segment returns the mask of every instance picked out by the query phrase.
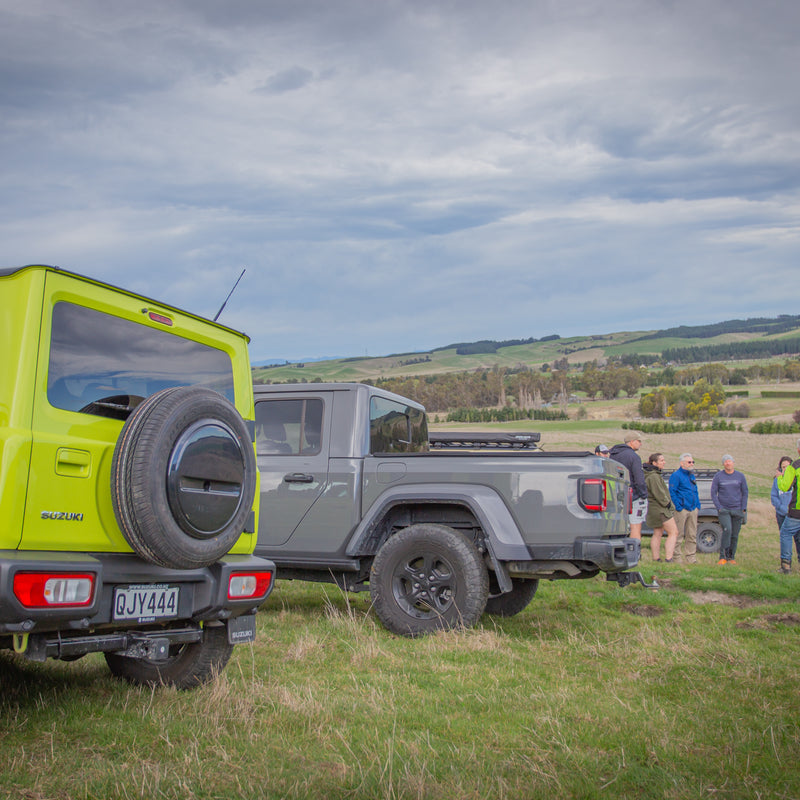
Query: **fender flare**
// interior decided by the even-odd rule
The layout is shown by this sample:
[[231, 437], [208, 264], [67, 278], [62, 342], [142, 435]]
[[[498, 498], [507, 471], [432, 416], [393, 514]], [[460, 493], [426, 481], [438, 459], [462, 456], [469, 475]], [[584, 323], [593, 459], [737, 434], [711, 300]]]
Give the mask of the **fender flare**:
[[347, 555], [354, 558], [364, 554], [362, 549], [377, 525], [394, 506], [416, 503], [445, 503], [463, 505], [469, 508], [479, 522], [485, 533], [490, 554], [496, 565], [503, 561], [524, 561], [532, 558], [517, 524], [501, 496], [491, 487], [467, 484], [426, 484], [391, 487], [378, 497], [354, 531], [346, 548]]

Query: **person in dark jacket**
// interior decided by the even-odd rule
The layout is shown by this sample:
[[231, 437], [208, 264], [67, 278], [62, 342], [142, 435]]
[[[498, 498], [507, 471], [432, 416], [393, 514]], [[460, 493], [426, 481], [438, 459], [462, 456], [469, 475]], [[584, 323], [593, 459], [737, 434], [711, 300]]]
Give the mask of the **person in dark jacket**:
[[748, 486], [745, 476], [734, 468], [734, 458], [727, 453], [722, 459], [723, 469], [716, 473], [712, 481], [711, 490], [711, 498], [718, 512], [719, 522], [722, 528], [721, 544], [718, 565], [736, 564], [735, 558], [740, 530], [746, 517], [748, 498]]
[[673, 562], [675, 547], [678, 535], [678, 529], [674, 519], [675, 507], [662, 475], [662, 470], [665, 464], [665, 457], [660, 453], [654, 453], [649, 456], [648, 464], [643, 466], [648, 494], [648, 508], [646, 522], [654, 530], [650, 542], [652, 556], [654, 561], [660, 561], [660, 545], [663, 531], [667, 532], [665, 547], [665, 559], [667, 563]]
[[610, 457], [627, 468], [630, 475], [632, 494], [632, 507], [629, 515], [630, 529], [630, 536], [641, 540], [641, 529], [647, 513], [648, 499], [646, 483], [641, 460], [637, 453], [642, 443], [641, 433], [630, 431], [625, 434], [623, 443], [615, 445], [610, 449]]
[[676, 547], [676, 557], [679, 561], [684, 557], [687, 563], [697, 563], [696, 546], [698, 515], [701, 504], [694, 471], [694, 459], [690, 453], [683, 453], [680, 457], [680, 467], [671, 474], [669, 480], [669, 491], [676, 510], [674, 517], [678, 531], [678, 541]]

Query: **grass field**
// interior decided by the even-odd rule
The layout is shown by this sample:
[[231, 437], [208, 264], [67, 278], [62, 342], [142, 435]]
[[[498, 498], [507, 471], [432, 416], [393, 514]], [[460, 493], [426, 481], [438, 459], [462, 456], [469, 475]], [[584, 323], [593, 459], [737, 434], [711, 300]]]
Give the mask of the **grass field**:
[[[410, 640], [391, 635], [377, 624], [366, 595], [345, 595], [333, 586], [280, 582], [258, 617], [258, 641], [237, 648], [227, 670], [212, 684], [192, 692], [131, 688], [112, 679], [101, 656], [91, 655], [75, 663], [34, 664], [0, 653], [0, 799], [53, 800], [68, 798], [364, 798], [497, 798], [501, 800], [540, 798], [800, 798], [800, 570], [779, 576], [777, 531], [767, 496], [779, 454], [793, 452], [795, 437], [712, 432], [645, 437], [642, 455], [660, 449], [673, 467], [681, 451], [692, 450], [701, 466], [713, 466], [729, 450], [747, 476], [754, 496], [735, 566], [717, 567], [715, 556], [701, 554], [698, 566], [654, 564], [646, 547], [640, 568], [662, 588], [621, 587], [599, 579], [543, 583], [530, 607], [511, 620], [484, 616], [475, 629]], [[546, 449], [579, 449], [622, 440], [619, 420], [540, 424]]]
[[716, 567], [714, 557], [702, 555], [698, 566], [654, 564], [643, 557], [643, 572], [661, 582], [661, 589], [624, 588], [598, 580], [544, 583], [532, 604], [514, 619], [483, 618], [478, 628], [411, 641], [390, 635], [377, 624], [365, 596], [345, 596], [333, 587], [283, 582], [258, 616], [258, 642], [239, 648], [218, 682], [193, 692], [129, 688], [112, 679], [100, 657], [90, 656], [77, 663], [36, 665], [0, 655], [0, 797], [45, 800], [60, 798], [542, 798], [796, 798], [800, 793], [800, 689], [796, 675], [800, 651], [800, 574], [777, 575], [777, 535], [763, 501], [743, 531], [737, 567]]

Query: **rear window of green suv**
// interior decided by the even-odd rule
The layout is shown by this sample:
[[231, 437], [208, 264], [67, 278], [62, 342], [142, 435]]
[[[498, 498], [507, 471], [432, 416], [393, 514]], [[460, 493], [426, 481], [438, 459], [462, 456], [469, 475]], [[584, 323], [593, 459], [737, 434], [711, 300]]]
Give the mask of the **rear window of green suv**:
[[53, 309], [48, 380], [48, 399], [51, 405], [67, 410], [106, 415], [93, 404], [113, 398], [128, 398], [127, 402], [119, 401], [122, 405], [134, 406], [144, 398], [162, 389], [177, 386], [197, 385], [212, 388], [234, 403], [233, 371], [231, 359], [225, 352], [171, 333], [68, 302], [58, 302]]

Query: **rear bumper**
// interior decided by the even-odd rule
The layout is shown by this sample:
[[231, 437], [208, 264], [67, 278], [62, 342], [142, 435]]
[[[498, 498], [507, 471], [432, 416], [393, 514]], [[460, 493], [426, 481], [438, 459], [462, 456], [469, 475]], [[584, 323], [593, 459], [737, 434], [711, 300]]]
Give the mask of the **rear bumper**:
[[[270, 572], [274, 578], [275, 568], [272, 562], [262, 558], [246, 555], [229, 555], [210, 567], [190, 570], [165, 569], [145, 562], [135, 555], [0, 551], [0, 635], [60, 632], [66, 635], [108, 633], [136, 628], [141, 630], [173, 628], [188, 624], [222, 622], [254, 611], [271, 592], [274, 581], [270, 582], [268, 593], [256, 599], [230, 600], [227, 596], [229, 580], [232, 573], [243, 571]], [[41, 572], [92, 573], [95, 577], [95, 590], [90, 604], [77, 608], [27, 608], [20, 603], [13, 591], [14, 576], [20, 572]], [[178, 586], [177, 612], [168, 619], [145, 617], [116, 621], [113, 614], [114, 592], [120, 586]]]
[[558, 545], [537, 545], [529, 548], [531, 559], [504, 562], [510, 575], [521, 577], [537, 577], [553, 579], [585, 578], [594, 576], [600, 572], [615, 573], [634, 568], [640, 560], [640, 540], [626, 537], [607, 539], [578, 539], [570, 544]]
[[588, 540], [577, 540], [574, 545], [575, 557], [580, 560], [589, 562], [597, 566], [603, 572], [615, 572], [635, 567], [640, 559], [640, 540], [628, 537], [614, 539]]

